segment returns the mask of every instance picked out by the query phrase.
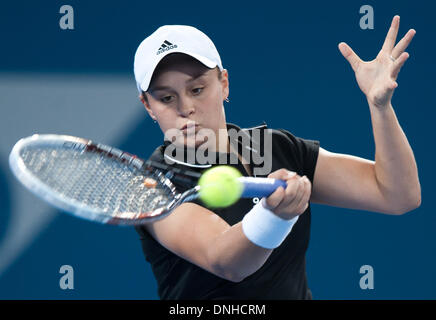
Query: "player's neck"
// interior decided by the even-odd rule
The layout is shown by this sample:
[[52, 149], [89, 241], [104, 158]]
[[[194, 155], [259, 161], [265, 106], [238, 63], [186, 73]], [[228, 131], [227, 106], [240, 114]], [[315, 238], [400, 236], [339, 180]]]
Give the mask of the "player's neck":
[[221, 128], [218, 130], [217, 137], [215, 146], [215, 150], [212, 151], [223, 153], [230, 153], [231, 151], [231, 147], [229, 141], [227, 129], [227, 127], [223, 127], [225, 128]]

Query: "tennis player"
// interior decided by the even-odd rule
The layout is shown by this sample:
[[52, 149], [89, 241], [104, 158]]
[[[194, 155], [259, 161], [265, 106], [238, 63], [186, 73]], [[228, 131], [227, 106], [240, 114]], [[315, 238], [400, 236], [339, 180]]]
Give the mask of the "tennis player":
[[[167, 147], [174, 144], [185, 151], [189, 148], [206, 147], [215, 159], [236, 155], [237, 162], [229, 164], [248, 176], [266, 176], [287, 181], [287, 189], [280, 187], [266, 199], [241, 199], [229, 208], [214, 209], [196, 201], [183, 204], [165, 219], [135, 229], [140, 235], [146, 260], [150, 263], [158, 285], [158, 293], [161, 299], [311, 299], [312, 295], [307, 282], [305, 256], [309, 241], [311, 213], [310, 202], [339, 207], [397, 215], [403, 214], [420, 206], [421, 194], [417, 168], [412, 149], [397, 119], [391, 102], [400, 70], [409, 56], [405, 51], [415, 34], [413, 28], [396, 44], [400, 17], [395, 15], [381, 50], [374, 61], [363, 62], [346, 43], [339, 43], [339, 49], [354, 71], [359, 87], [366, 96], [370, 111], [376, 148], [375, 161], [328, 151], [320, 147], [319, 142], [298, 137], [286, 130], [269, 129], [266, 124], [252, 128], [242, 128], [226, 121], [224, 104], [229, 95], [229, 76], [212, 41], [202, 32], [191, 26], [169, 25], [160, 27], [140, 44], [135, 54], [134, 71], [141, 100], [151, 118], [156, 121], [164, 134], [171, 130], [179, 132], [156, 149], [150, 159], [201, 172], [217, 164], [177, 158], [166, 152]], [[256, 175], [259, 165], [249, 160], [259, 153], [267, 152], [271, 160], [269, 173]], [[227, 134], [232, 130], [249, 139], [249, 145], [243, 145]], [[205, 139], [197, 134], [203, 129], [211, 130], [218, 139]], [[243, 156], [242, 149], [249, 150], [248, 158]], [[178, 185], [179, 191], [183, 191], [189, 187]]]

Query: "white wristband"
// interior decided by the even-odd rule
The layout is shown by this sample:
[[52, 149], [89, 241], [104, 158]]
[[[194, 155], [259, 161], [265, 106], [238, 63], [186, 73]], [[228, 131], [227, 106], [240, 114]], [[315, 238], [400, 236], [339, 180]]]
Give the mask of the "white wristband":
[[264, 199], [261, 200], [245, 215], [242, 221], [242, 226], [244, 234], [250, 241], [259, 246], [268, 249], [273, 249], [278, 247], [284, 240], [291, 231], [299, 216], [297, 216], [289, 220], [286, 220], [279, 217], [271, 211], [265, 208], [262, 203]]

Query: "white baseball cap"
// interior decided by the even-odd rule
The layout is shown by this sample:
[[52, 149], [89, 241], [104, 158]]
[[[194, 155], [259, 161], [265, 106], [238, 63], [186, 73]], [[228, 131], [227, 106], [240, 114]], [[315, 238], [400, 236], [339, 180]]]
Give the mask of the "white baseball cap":
[[215, 46], [209, 37], [199, 30], [191, 26], [179, 25], [166, 25], [159, 28], [144, 40], [139, 45], [135, 54], [134, 65], [134, 72], [137, 85], [139, 91], [147, 91], [154, 71], [157, 66], [162, 59], [169, 54], [174, 53], [184, 53], [196, 59], [209, 68], [214, 68], [218, 66], [220, 70], [223, 70], [221, 60], [218, 52]]

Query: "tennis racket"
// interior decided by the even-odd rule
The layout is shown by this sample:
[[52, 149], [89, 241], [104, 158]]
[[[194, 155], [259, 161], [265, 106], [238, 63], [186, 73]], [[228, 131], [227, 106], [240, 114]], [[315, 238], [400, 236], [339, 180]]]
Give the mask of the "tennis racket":
[[[191, 170], [183, 170], [157, 162], [143, 160], [133, 155], [115, 148], [89, 140], [72, 136], [48, 134], [44, 135], [37, 134], [19, 140], [12, 149], [9, 158], [10, 168], [19, 181], [32, 192], [50, 204], [64, 211], [85, 219], [107, 224], [124, 225], [133, 225], [151, 222], [165, 217], [182, 203], [195, 199], [199, 196], [200, 186], [195, 185], [201, 174]], [[280, 186], [286, 188], [286, 181], [264, 178], [240, 177], [244, 187], [242, 197], [261, 197], [269, 195]], [[192, 188], [182, 193], [177, 192], [175, 182]]]

